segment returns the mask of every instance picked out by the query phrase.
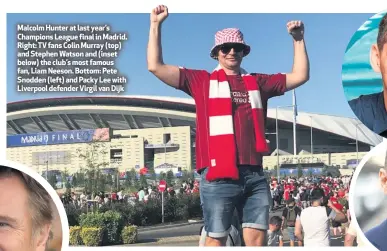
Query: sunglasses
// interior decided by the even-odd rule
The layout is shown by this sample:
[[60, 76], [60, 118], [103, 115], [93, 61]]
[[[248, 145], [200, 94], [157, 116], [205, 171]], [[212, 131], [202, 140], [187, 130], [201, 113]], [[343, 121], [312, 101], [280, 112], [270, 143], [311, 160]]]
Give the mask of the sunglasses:
[[220, 51], [224, 54], [228, 54], [233, 48], [236, 53], [238, 53], [244, 51], [245, 47], [246, 49], [245, 45], [237, 43], [235, 44], [224, 44], [220, 46]]

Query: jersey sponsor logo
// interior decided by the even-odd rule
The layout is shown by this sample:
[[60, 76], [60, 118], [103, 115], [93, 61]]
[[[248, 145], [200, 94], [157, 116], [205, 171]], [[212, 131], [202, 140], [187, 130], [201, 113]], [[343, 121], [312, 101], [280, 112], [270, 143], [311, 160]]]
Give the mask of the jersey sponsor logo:
[[233, 103], [240, 104], [245, 104], [250, 103], [250, 101], [249, 97], [248, 92], [244, 92], [234, 91], [235, 92], [231, 92], [232, 99]]

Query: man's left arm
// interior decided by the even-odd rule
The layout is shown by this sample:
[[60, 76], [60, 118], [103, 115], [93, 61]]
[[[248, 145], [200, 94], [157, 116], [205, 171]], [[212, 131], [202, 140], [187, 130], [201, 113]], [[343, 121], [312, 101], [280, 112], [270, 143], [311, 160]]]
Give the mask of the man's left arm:
[[341, 211], [333, 205], [333, 204], [329, 199], [328, 201], [328, 207], [332, 209], [328, 217], [329, 218], [335, 221], [342, 223], [346, 223], [348, 221], [346, 215]]
[[302, 226], [300, 216], [297, 216], [295, 227], [295, 235], [297, 238], [297, 239], [301, 241], [302, 240], [303, 240], [302, 230]]
[[286, 74], [286, 90], [288, 91], [296, 88], [307, 82], [309, 79], [309, 73], [310, 69], [309, 60], [307, 53], [304, 37], [304, 24], [300, 21], [291, 21], [287, 23], [287, 30], [291, 35], [293, 39], [294, 55], [294, 60], [292, 70], [292, 72]]

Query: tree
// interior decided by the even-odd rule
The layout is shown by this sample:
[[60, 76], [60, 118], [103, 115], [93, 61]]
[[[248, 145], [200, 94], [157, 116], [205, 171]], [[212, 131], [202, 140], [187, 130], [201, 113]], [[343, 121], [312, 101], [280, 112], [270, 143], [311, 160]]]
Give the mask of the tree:
[[137, 173], [135, 169], [133, 167], [129, 172], [129, 177], [128, 179], [132, 182], [130, 183], [134, 185], [136, 180], [137, 180], [137, 176], [136, 178]]
[[302, 177], [303, 175], [303, 170], [301, 165], [298, 165], [297, 168], [297, 172], [298, 178]]
[[61, 177], [62, 175], [62, 188], [64, 183], [64, 187], [66, 188], [66, 193], [71, 192], [71, 185], [68, 179], [69, 177], [68, 171], [66, 167], [64, 170], [64, 172], [63, 170]]
[[105, 157], [109, 157], [108, 154], [108, 147], [106, 143], [99, 140], [107, 135], [101, 135], [99, 139], [94, 139], [91, 143], [87, 143], [86, 147], [77, 149], [78, 158], [83, 159], [85, 164], [86, 171], [88, 175], [87, 184], [89, 190], [92, 194], [93, 199], [96, 193], [98, 193], [101, 186], [104, 186], [104, 184], [101, 184], [99, 179], [100, 171], [99, 173], [100, 168], [104, 168], [108, 166], [111, 162], [104, 161]]
[[78, 172], [74, 174], [73, 185], [73, 187], [85, 187], [85, 172], [84, 174], [81, 170], [81, 172]]
[[129, 188], [133, 183], [131, 175], [131, 172], [127, 171], [126, 172], [125, 180], [124, 184], [125, 188]]
[[156, 180], [156, 175], [155, 171], [153, 167], [149, 167], [148, 170], [149, 175], [150, 173], [150, 179], [152, 180]]
[[128, 173], [127, 171], [127, 180], [128, 180], [127, 184], [128, 184], [130, 180], [130, 186], [134, 186], [137, 190], [140, 186], [140, 183], [137, 177], [138, 173], [137, 172], [133, 167]]
[[119, 184], [120, 186], [119, 181], [120, 177], [119, 176], [119, 171], [118, 168], [116, 172], [114, 176], [113, 174], [114, 181], [113, 183], [114, 187], [113, 190], [117, 190], [117, 192], [118, 192], [120, 188]]
[[93, 187], [93, 180], [92, 180], [95, 176], [93, 171], [86, 170], [85, 173], [85, 180], [84, 184], [85, 192], [86, 190], [89, 194], [89, 192], [92, 191]]
[[327, 175], [328, 171], [327, 165], [326, 167], [325, 165], [322, 169], [322, 175], [325, 176]]
[[48, 181], [51, 186], [55, 189], [57, 189], [57, 185], [56, 187], [57, 182], [57, 178], [55, 174], [48, 174]]
[[138, 173], [138, 178], [136, 173], [136, 177], [134, 181], [134, 187], [137, 189], [141, 187], [140, 178]]
[[278, 172], [278, 167], [276, 164], [272, 170], [271, 169], [273, 176], [277, 176]]
[[71, 181], [72, 187], [76, 187], [78, 183], [77, 184], [78, 181], [75, 174], [73, 174], [72, 177], [72, 183]]
[[99, 170], [97, 170], [96, 187], [96, 191], [99, 192], [105, 191], [109, 190], [106, 188], [108, 187], [111, 189], [114, 183], [113, 175], [109, 174], [104, 174]]
[[181, 179], [182, 181], [186, 181], [190, 179], [193, 180], [195, 178], [194, 171], [192, 170], [183, 170], [182, 173]]
[[330, 166], [326, 168], [326, 175], [328, 176], [335, 177], [339, 177], [341, 174], [339, 168], [340, 167], [334, 166]]
[[140, 186], [145, 188], [145, 187], [149, 186], [148, 185], [147, 181], [146, 176], [141, 174], [140, 177]]
[[174, 174], [172, 170], [169, 170], [166, 175], [166, 182], [168, 186], [173, 186], [174, 182], [175, 175]]
[[166, 178], [166, 173], [162, 172], [160, 172], [159, 179], [160, 180], [165, 180]]

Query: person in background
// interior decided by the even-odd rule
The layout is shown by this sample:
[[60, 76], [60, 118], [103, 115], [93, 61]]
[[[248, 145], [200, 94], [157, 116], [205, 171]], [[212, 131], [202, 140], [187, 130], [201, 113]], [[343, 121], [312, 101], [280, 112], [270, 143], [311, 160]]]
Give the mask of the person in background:
[[123, 200], [123, 196], [124, 198], [123, 194], [123, 190], [121, 189], [117, 194], [118, 199], [121, 203]]
[[187, 186], [183, 183], [182, 183], [180, 188], [179, 189], [179, 194], [183, 194], [185, 191], [185, 186]]
[[[302, 211], [300, 216], [296, 219], [295, 234], [298, 240], [304, 240], [304, 247], [330, 247], [330, 220], [334, 220], [343, 223], [347, 221], [345, 214], [343, 213], [334, 206], [330, 200], [327, 200], [327, 205], [325, 205], [326, 201], [325, 194], [324, 190], [320, 188], [314, 188], [310, 198], [311, 202], [311, 206], [307, 208]], [[302, 232], [304, 232], [304, 236], [303, 236]]]
[[270, 212], [273, 212], [275, 207], [274, 192], [274, 186], [273, 188], [272, 184], [270, 184], [270, 191], [271, 201], [270, 208]]
[[281, 183], [278, 184], [278, 193], [279, 191], [278, 204], [280, 205], [282, 204], [282, 200], [284, 193], [284, 184], [282, 180]]
[[103, 200], [105, 205], [108, 205], [111, 201], [108, 195], [106, 194], [104, 195], [103, 196]]
[[[283, 230], [286, 228], [288, 231], [288, 233], [290, 241], [290, 246], [295, 246], [296, 237], [295, 236], [295, 226], [297, 217], [299, 217], [301, 213], [301, 209], [297, 206], [296, 207], [295, 201], [292, 197], [287, 203], [288, 203], [287, 207], [283, 210], [282, 217], [282, 222], [281, 229]], [[301, 240], [297, 240], [298, 244], [298, 246], [302, 246], [302, 238]]]
[[85, 205], [87, 200], [86, 192], [84, 191], [83, 190], [80, 196], [80, 198], [82, 205]]
[[280, 186], [278, 185], [276, 185], [274, 189], [273, 199], [275, 204], [274, 205], [274, 209], [278, 209], [280, 207], [281, 201], [280, 192], [279, 190]]
[[145, 196], [145, 192], [143, 187], [141, 187], [138, 191], [138, 198], [139, 202], [142, 202], [143, 201]]
[[306, 187], [303, 187], [302, 190], [300, 197], [301, 203], [302, 205], [302, 209], [304, 209], [308, 207], [309, 195], [309, 189], [308, 191]]
[[78, 199], [77, 195], [73, 192], [71, 192], [71, 196], [72, 204], [76, 207], [78, 207]]
[[114, 189], [113, 192], [111, 194], [111, 200], [112, 202], [116, 202], [118, 198], [117, 193], [116, 189], [115, 191]]
[[148, 190], [145, 190], [144, 193], [144, 202], [147, 202], [149, 199], [149, 194]]
[[269, 224], [269, 228], [267, 232], [267, 246], [275, 246], [282, 247], [283, 245], [283, 235], [281, 231], [282, 222], [283, 222], [279, 216], [274, 216], [270, 218]]
[[286, 204], [287, 200], [288, 202], [291, 196], [290, 185], [286, 184], [285, 185], [284, 190], [283, 199]]
[[175, 197], [176, 193], [176, 192], [172, 186], [169, 192], [170, 197]]
[[[333, 233], [334, 237], [341, 237], [341, 236], [343, 233], [342, 229], [342, 225], [341, 223], [334, 220], [332, 220]], [[338, 195], [337, 191], [334, 191], [333, 194], [334, 195], [330, 197], [330, 200], [335, 207], [342, 212], [343, 212], [344, 206], [339, 203], [338, 199]]]

